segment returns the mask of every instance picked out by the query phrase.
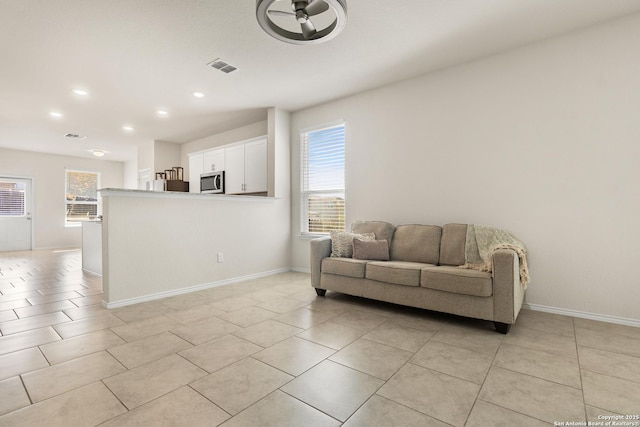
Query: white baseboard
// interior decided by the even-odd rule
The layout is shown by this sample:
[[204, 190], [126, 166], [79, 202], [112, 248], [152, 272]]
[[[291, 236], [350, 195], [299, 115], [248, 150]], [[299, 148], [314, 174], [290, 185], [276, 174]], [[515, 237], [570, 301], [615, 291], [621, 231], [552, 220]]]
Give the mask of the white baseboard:
[[292, 271], [290, 268], [284, 268], [237, 277], [236, 277], [208, 283], [167, 291], [142, 296], [110, 302], [102, 301], [102, 306], [109, 309], [121, 307], [160, 299], [208, 289], [230, 284], [269, 276]]
[[[107, 303], [103, 300], [102, 305], [109, 309], [141, 303], [184, 294], [230, 284], [261, 278], [291, 271], [310, 274], [310, 269], [293, 267], [279, 269], [247, 275], [222, 280], [158, 293]], [[574, 310], [536, 304], [523, 303], [523, 308], [527, 309], [555, 314], [611, 323], [636, 327], [640, 327], [640, 319], [634, 319], [588, 312]]]
[[527, 309], [555, 314], [568, 316], [604, 322], [624, 325], [636, 327], [640, 327], [640, 319], [634, 319], [587, 312], [573, 310], [535, 304], [524, 303], [522, 307]]

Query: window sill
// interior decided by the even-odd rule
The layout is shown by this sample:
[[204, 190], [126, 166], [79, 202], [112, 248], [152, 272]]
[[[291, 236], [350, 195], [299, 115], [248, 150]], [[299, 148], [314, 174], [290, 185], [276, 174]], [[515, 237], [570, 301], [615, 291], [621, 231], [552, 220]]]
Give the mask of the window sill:
[[329, 233], [316, 233], [302, 232], [297, 236], [302, 240], [311, 240], [324, 237], [329, 238]]

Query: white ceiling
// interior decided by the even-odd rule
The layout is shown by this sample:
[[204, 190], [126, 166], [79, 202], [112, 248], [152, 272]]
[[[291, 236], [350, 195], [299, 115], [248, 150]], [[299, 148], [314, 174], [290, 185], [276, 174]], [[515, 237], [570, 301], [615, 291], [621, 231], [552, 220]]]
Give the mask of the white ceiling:
[[[90, 149], [105, 149], [105, 160], [126, 160], [135, 158], [137, 142], [159, 140], [181, 143], [265, 119], [267, 106], [276, 106], [292, 111], [513, 48], [610, 19], [640, 11], [640, 0], [348, 0], [348, 23], [343, 33], [328, 43], [309, 46], [292, 45], [275, 40], [262, 31], [255, 18], [255, 0], [5, 0], [0, 2], [0, 147], [91, 157]], [[228, 75], [205, 65], [218, 57], [239, 68]], [[71, 92], [75, 87], [87, 90], [89, 95], [81, 98]], [[74, 140], [62, 136], [67, 133], [83, 134], [87, 139]], [[165, 119], [156, 116], [158, 108], [170, 112]], [[64, 113], [59, 120], [49, 116], [50, 110]], [[127, 123], [136, 129], [128, 134], [121, 128]], [[199, 100], [191, 95], [196, 90], [207, 95]]]

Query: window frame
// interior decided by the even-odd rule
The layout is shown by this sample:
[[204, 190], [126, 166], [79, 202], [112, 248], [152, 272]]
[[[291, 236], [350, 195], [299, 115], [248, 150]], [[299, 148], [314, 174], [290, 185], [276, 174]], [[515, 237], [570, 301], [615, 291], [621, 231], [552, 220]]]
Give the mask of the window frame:
[[[300, 227], [300, 237], [311, 239], [329, 235], [329, 231], [325, 232], [313, 232], [309, 231], [309, 196], [313, 194], [337, 194], [341, 195], [344, 202], [344, 209], [343, 213], [345, 220], [343, 229], [336, 231], [345, 231], [346, 227], [346, 136], [347, 130], [345, 120], [336, 121], [310, 127], [300, 130], [300, 142], [299, 146], [300, 150], [300, 215], [301, 220]], [[307, 135], [311, 133], [341, 127], [342, 127], [344, 136], [343, 144], [345, 144], [344, 159], [342, 166], [345, 172], [345, 176], [343, 182], [344, 187], [320, 190], [307, 190], [305, 187], [306, 182], [305, 175], [307, 168], [307, 164], [305, 154], [307, 151]]]
[[[83, 222], [94, 221], [97, 219], [79, 220], [69, 220], [68, 215], [68, 204], [81, 205], [96, 205], [96, 217], [100, 215], [102, 210], [101, 199], [98, 194], [98, 191], [101, 187], [100, 180], [101, 182], [101, 174], [99, 171], [71, 168], [65, 168], [64, 177], [64, 207], [65, 211], [64, 216], [64, 224], [65, 228], [81, 227]], [[96, 175], [96, 201], [71, 201], [67, 200], [69, 181], [69, 173], [79, 173], [92, 174]]]

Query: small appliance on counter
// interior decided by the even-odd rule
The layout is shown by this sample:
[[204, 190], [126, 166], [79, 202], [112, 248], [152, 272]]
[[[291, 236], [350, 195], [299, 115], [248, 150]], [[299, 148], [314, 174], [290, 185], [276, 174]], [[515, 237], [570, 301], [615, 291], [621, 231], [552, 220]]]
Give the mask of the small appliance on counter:
[[163, 172], [156, 172], [156, 179], [152, 181], [152, 191], [164, 191], [185, 192], [189, 192], [189, 182], [183, 180], [183, 167], [173, 167], [172, 169], [168, 169]]
[[225, 172], [223, 171], [218, 171], [216, 172], [212, 172], [206, 173], [201, 175], [200, 182], [200, 192], [204, 194], [225, 194], [225, 178], [224, 180]]

